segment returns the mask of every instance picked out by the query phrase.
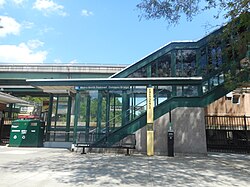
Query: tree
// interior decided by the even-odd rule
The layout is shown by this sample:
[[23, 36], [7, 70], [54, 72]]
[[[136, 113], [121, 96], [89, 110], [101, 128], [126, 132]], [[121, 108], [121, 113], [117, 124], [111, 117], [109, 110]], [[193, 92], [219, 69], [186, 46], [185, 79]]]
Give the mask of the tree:
[[216, 19], [220, 16], [221, 12], [225, 12], [224, 17], [232, 20], [240, 15], [249, 11], [249, 0], [141, 0], [141, 3], [137, 4], [137, 8], [138, 8], [142, 11], [141, 18], [143, 17], [147, 19], [158, 19], [163, 18], [170, 24], [174, 24], [174, 25], [178, 23], [182, 15], [185, 15], [188, 21], [192, 21], [193, 17], [203, 11], [214, 8], [218, 8], [218, 14], [214, 15]]

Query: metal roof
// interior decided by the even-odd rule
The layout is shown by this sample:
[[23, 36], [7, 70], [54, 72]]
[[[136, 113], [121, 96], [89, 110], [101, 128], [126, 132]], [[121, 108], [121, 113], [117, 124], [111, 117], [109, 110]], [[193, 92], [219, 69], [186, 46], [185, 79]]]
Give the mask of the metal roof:
[[13, 103], [21, 103], [28, 104], [28, 102], [19, 98], [12, 96], [12, 95], [1, 92], [0, 93], [0, 103], [6, 104]]
[[110, 87], [115, 86], [119, 89], [119, 87], [126, 86], [138, 86], [159, 85], [157, 86], [164, 85], [197, 85], [201, 84], [202, 80], [202, 77], [168, 77], [162, 78], [154, 77], [156, 78], [149, 77], [151, 78], [122, 78], [90, 79], [30, 79], [26, 80], [29, 84], [36, 87], [41, 89], [45, 92], [50, 93], [66, 93], [75, 92], [75, 88], [77, 87], [81, 87], [96, 89], [97, 91], [100, 87], [102, 88], [106, 88]]

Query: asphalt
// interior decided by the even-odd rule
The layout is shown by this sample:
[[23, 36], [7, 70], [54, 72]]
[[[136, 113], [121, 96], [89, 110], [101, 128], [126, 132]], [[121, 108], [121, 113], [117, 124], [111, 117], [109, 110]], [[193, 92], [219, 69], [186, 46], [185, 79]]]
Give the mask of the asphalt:
[[0, 187], [13, 187], [17, 186], [28, 187], [57, 187], [87, 186], [118, 187], [127, 186], [142, 187], [153, 186], [185, 186], [189, 187], [200, 186], [216, 187], [217, 186], [237, 186], [241, 187], [250, 186], [250, 155], [215, 153], [209, 153], [208, 156], [199, 156], [181, 155], [173, 157], [159, 156], [148, 157], [144, 155], [135, 155], [127, 156], [119, 154], [98, 154], [90, 153], [82, 156], [79, 152], [71, 152], [66, 149], [38, 148], [15, 148], [0, 146]]

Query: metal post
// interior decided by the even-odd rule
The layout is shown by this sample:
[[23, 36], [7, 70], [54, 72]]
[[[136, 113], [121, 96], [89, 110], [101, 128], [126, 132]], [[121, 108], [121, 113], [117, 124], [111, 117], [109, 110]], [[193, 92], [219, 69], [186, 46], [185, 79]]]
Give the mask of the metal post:
[[245, 130], [246, 138], [246, 142], [247, 144], [246, 145], [248, 149], [249, 142], [248, 141], [248, 137], [247, 124], [246, 115], [244, 115], [244, 122]]
[[54, 128], [54, 134], [53, 141], [55, 141], [56, 131], [56, 127], [58, 115], [58, 108], [59, 100], [59, 96], [57, 96], [56, 107], [55, 115]]
[[115, 99], [116, 97], [114, 93], [113, 104], [113, 129], [115, 129], [115, 123], [116, 119], [115, 121], [116, 114], [115, 116], [116, 109], [115, 111], [116, 104]]
[[68, 99], [67, 113], [66, 126], [66, 134], [65, 141], [68, 142], [69, 140], [70, 127], [71, 115], [72, 100], [72, 97], [69, 96]]
[[129, 109], [129, 103], [128, 103], [129, 101], [128, 96], [125, 89], [124, 91], [123, 89], [122, 98], [122, 126], [125, 125], [129, 118], [129, 115], [127, 113], [128, 107]]
[[85, 141], [88, 142], [89, 142], [89, 137], [90, 123], [90, 111], [91, 103], [91, 99], [90, 95], [87, 95], [86, 111], [86, 134], [85, 138], [86, 136]]
[[53, 94], [50, 94], [49, 99], [49, 105], [47, 119], [46, 134], [46, 141], [50, 141], [50, 137], [51, 125], [51, 121], [53, 106]]
[[74, 116], [75, 114], [74, 121], [74, 130], [73, 143], [76, 144], [77, 137], [77, 133], [78, 119], [79, 114], [80, 100], [80, 92], [78, 92], [76, 93], [75, 102], [75, 107]]
[[10, 103], [9, 106], [8, 118], [12, 118], [13, 104], [14, 103]]
[[110, 118], [110, 98], [109, 93], [108, 91], [106, 98], [106, 135], [110, 134], [109, 133], [110, 127], [110, 120], [109, 122]]
[[102, 93], [99, 89], [98, 94], [98, 101], [97, 116], [97, 130], [98, 138], [101, 133], [101, 129], [102, 115], [102, 102], [103, 96], [102, 98]]

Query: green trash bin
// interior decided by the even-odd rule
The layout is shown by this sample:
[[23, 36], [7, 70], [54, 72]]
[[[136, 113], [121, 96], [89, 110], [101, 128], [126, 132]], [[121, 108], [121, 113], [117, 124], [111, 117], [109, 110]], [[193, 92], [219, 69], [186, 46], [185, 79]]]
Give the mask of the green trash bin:
[[45, 126], [44, 125], [45, 123], [39, 120], [16, 120], [12, 122], [9, 145], [11, 147], [42, 147], [43, 145], [44, 130]]

